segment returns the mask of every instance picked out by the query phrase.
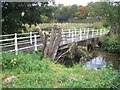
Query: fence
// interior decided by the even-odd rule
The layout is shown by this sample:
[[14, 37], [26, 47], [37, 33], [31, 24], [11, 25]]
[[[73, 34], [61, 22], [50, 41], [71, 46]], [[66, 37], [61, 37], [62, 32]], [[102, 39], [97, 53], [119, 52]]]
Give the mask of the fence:
[[[1, 47], [3, 52], [6, 51], [15, 52], [17, 56], [18, 52], [18, 51], [22, 50], [33, 49], [35, 51], [37, 51], [39, 46], [40, 48], [42, 45], [40, 37], [37, 32], [31, 32], [29, 33], [19, 33], [21, 34], [14, 33], [16, 34], [0, 35], [0, 38], [1, 36], [2, 40], [0, 40], [0, 47]], [[97, 30], [90, 28], [81, 28], [79, 29], [73, 29], [63, 30], [62, 28], [62, 39], [60, 45], [61, 46], [65, 44], [71, 43], [74, 42], [80, 41], [84, 39], [93, 38], [106, 34], [109, 31], [104, 28], [105, 29], [95, 29]], [[48, 37], [48, 42], [50, 39], [50, 37]], [[47, 35], [50, 36], [50, 33]]]

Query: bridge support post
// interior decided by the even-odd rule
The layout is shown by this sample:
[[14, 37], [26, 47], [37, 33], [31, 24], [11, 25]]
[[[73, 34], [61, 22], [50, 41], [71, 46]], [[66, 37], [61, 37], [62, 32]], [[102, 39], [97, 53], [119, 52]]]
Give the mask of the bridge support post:
[[93, 49], [96, 45], [96, 38], [92, 38], [91, 43], [92, 41]]
[[15, 33], [15, 39], [14, 37], [15, 41], [15, 54], [17, 55], [18, 54], [18, 50], [17, 39], [17, 33]]

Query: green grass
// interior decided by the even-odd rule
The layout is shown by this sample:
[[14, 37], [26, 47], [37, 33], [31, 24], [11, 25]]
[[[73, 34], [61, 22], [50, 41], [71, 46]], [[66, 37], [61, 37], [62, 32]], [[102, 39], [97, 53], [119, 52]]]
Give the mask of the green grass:
[[118, 88], [119, 84], [118, 79], [118, 74], [115, 70], [107, 68], [104, 68], [98, 71], [94, 71], [90, 69], [86, 68], [81, 64], [74, 64], [73, 67], [67, 68], [64, 65], [52, 63], [54, 62], [48, 58], [45, 58], [41, 60], [41, 55], [39, 52], [35, 52], [31, 54], [30, 53], [24, 54], [25, 53], [20, 53], [16, 56], [12, 53], [4, 53], [3, 56], [3, 63], [2, 80], [4, 81], [6, 78], [13, 75], [17, 77], [18, 78], [11, 83], [10, 84], [6, 84], [3, 82], [2, 83], [3, 88], [8, 88], [6, 87], [13, 88], [52, 88], [108, 88], [113, 87], [111, 84], [111, 83], [117, 86]]
[[[43, 29], [50, 28], [54, 26], [55, 25], [56, 25], [64, 30], [69, 29], [78, 29], [83, 28], [94, 27], [94, 22], [93, 24], [91, 23], [42, 23], [44, 24], [39, 24], [40, 28]], [[25, 27], [26, 25], [27, 31], [34, 31], [35, 30], [35, 26], [33, 24], [30, 29], [29, 27], [30, 26], [26, 24]], [[100, 27], [102, 27], [101, 25]]]
[[[84, 30], [84, 28], [93, 28], [94, 29], [94, 33], [97, 33], [96, 29], [97, 31], [96, 26], [98, 29], [98, 33], [100, 33], [100, 29], [103, 29], [102, 32], [104, 32], [104, 29], [104, 28], [108, 31], [110, 27], [106, 28], [102, 26], [103, 25], [99, 22], [95, 23], [47, 23], [39, 24], [40, 28], [45, 31], [50, 31], [51, 29], [54, 25], [59, 25], [57, 26], [61, 28], [65, 31], [69, 31], [69, 29], [72, 31], [76, 30], [75, 29], [79, 31], [81, 27], [81, 30]], [[28, 32], [33, 31], [35, 31], [35, 27], [37, 26], [33, 25], [32, 24], [31, 28], [28, 27], [30, 26], [26, 24], [25, 26], [26, 26]]]

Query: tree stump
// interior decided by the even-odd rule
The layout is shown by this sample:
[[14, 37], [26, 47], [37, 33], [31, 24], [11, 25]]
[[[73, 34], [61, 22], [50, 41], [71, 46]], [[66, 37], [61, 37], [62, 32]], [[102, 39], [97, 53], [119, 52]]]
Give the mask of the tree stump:
[[50, 41], [48, 41], [48, 38], [45, 32], [44, 34], [43, 31], [39, 28], [41, 27], [38, 27], [37, 25], [36, 30], [39, 34], [40, 35], [43, 46], [41, 52], [42, 50], [42, 56], [44, 57], [48, 57], [54, 60], [56, 56], [58, 50], [62, 37], [62, 32], [61, 28], [58, 28], [56, 24], [52, 29], [50, 37]]

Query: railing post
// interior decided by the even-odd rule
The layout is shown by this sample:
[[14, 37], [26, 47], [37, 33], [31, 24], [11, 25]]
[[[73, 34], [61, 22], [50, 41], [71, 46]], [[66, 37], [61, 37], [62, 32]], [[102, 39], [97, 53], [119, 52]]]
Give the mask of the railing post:
[[87, 34], [87, 40], [89, 37], [89, 29], [88, 27]]
[[97, 37], [99, 35], [98, 28], [97, 30]]
[[74, 34], [72, 30], [72, 42], [74, 42]]
[[85, 27], [84, 29], [84, 36], [85, 34]]
[[37, 37], [35, 33], [34, 38], [34, 45], [35, 49], [33, 50], [37, 51]]
[[101, 36], [102, 34], [102, 28], [101, 30]]
[[45, 31], [41, 31], [44, 33], [45, 33]]
[[104, 34], [106, 34], [106, 29], [104, 27]]
[[70, 29], [69, 30], [69, 39], [71, 35]]
[[15, 39], [14, 37], [15, 41], [15, 54], [17, 55], [18, 54], [18, 50], [17, 39], [17, 33], [15, 33]]
[[75, 30], [75, 38], [76, 36], [76, 28]]
[[92, 39], [94, 35], [94, 29], [92, 29]]
[[30, 32], [30, 44], [32, 44], [32, 32]]
[[65, 44], [65, 40], [64, 35], [65, 37], [64, 32], [62, 28], [62, 36], [63, 44]]
[[102, 34], [102, 29], [100, 29], [100, 37]]
[[80, 27], [80, 40], [82, 40], [82, 32]]
[[101, 37], [101, 29], [99, 29], [99, 34]]

